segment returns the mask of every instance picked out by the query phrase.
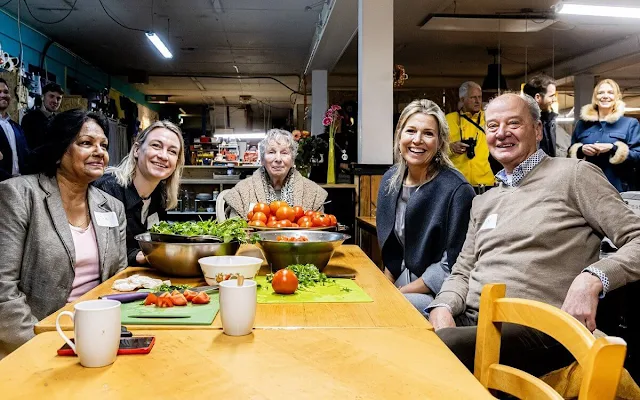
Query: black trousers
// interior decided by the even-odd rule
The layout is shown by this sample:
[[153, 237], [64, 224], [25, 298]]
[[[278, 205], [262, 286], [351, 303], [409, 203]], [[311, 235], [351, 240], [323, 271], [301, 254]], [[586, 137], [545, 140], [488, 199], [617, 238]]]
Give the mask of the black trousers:
[[[525, 371], [537, 377], [541, 376], [547, 373], [567, 366], [576, 360], [565, 347], [549, 336], [537, 330], [519, 325], [503, 323], [502, 328], [500, 363]], [[460, 326], [459, 322], [469, 322], [469, 320], [456, 318], [457, 328], [445, 328], [435, 332], [468, 369], [473, 372], [475, 355], [477, 326]]]

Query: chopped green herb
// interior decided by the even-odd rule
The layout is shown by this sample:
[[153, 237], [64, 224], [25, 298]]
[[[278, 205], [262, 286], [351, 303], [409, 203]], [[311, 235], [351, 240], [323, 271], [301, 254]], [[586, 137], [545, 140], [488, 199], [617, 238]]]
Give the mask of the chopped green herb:
[[[327, 278], [324, 273], [320, 273], [316, 266], [312, 264], [294, 264], [288, 266], [286, 268], [294, 273], [298, 279], [298, 284], [300, 289], [304, 289], [316, 285], [323, 285], [333, 283], [336, 281]], [[267, 282], [271, 282], [273, 278], [273, 274], [267, 274], [266, 278]]]
[[189, 289], [192, 287], [191, 286], [187, 284], [175, 285], [170, 285], [162, 284], [152, 289], [157, 292], [171, 292], [174, 290], [182, 290]]
[[238, 217], [233, 217], [222, 222], [218, 222], [212, 219], [207, 220], [182, 222], [172, 222], [162, 221], [154, 225], [150, 228], [150, 232], [154, 233], [180, 235], [187, 236], [211, 235], [219, 238], [225, 243], [233, 241], [238, 241], [242, 243], [255, 243], [260, 239], [256, 233], [250, 236], [247, 232], [249, 227], [247, 221]]
[[341, 291], [347, 292], [351, 292], [353, 289], [347, 287], [343, 287], [342, 286]]

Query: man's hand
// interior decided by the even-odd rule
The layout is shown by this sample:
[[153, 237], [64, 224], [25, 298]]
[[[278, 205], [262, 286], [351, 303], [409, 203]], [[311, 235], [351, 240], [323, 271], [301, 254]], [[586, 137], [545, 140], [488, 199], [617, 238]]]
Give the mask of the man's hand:
[[564, 302], [562, 306], [562, 310], [570, 314], [583, 324], [592, 332], [596, 329], [596, 313], [599, 300], [599, 295], [603, 289], [602, 281], [599, 278], [585, 272], [578, 275], [571, 284]]
[[142, 251], [139, 251], [136, 255], [136, 261], [140, 264], [146, 264], [147, 262], [147, 261]]
[[450, 148], [453, 153], [458, 154], [464, 154], [469, 146], [469, 145], [466, 144], [461, 142], [462, 141], [458, 141], [450, 144]]
[[453, 317], [446, 307], [436, 307], [430, 311], [429, 316], [429, 320], [432, 325], [436, 331], [440, 329], [452, 327], [456, 327]]
[[613, 144], [611, 143], [595, 143], [593, 146], [597, 149], [599, 154], [602, 153], [606, 153], [608, 152], [613, 148]]
[[404, 286], [400, 287], [400, 292], [404, 294], [405, 293], [417, 293], [426, 294], [431, 293], [431, 289], [427, 286], [422, 278], [419, 278]]
[[594, 156], [598, 154], [598, 150], [596, 146], [591, 144], [584, 144], [581, 149], [584, 154], [588, 156]]

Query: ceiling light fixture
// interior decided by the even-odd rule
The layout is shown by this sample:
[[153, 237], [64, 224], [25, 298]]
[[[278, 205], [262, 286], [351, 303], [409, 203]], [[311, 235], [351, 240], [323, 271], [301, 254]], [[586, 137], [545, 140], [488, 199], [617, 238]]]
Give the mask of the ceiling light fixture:
[[640, 8], [624, 7], [608, 6], [590, 5], [567, 3], [561, 3], [557, 5], [555, 10], [557, 14], [581, 15], [586, 16], [609, 17], [632, 18], [640, 18]]
[[158, 35], [157, 35], [153, 32], [145, 32], [146, 36], [162, 55], [163, 57], [168, 59], [173, 58], [173, 55], [159, 37]]

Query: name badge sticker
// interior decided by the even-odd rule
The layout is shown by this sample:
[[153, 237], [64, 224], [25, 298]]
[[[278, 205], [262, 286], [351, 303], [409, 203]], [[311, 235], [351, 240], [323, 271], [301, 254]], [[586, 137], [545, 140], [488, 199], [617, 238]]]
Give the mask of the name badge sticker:
[[160, 223], [158, 213], [156, 212], [147, 218], [147, 227], [148, 229], [152, 227], [154, 225]]
[[108, 227], [115, 227], [119, 226], [117, 216], [115, 212], [94, 212], [95, 221], [99, 226]]
[[491, 214], [486, 218], [481, 227], [480, 230], [494, 229], [496, 227], [497, 223], [497, 219], [498, 215], [496, 214]]

